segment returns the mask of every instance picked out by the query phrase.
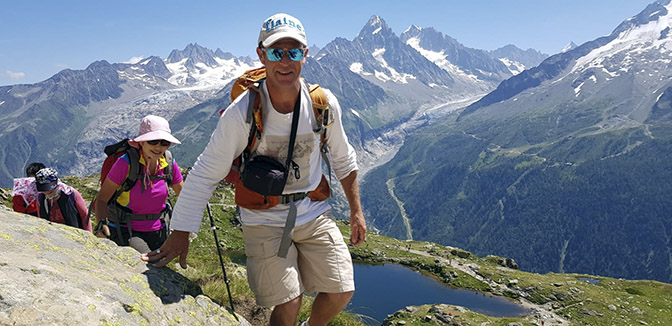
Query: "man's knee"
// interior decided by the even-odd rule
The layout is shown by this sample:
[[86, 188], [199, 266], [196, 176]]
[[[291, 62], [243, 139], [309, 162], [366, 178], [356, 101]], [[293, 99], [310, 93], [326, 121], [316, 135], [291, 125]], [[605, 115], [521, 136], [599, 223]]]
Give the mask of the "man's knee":
[[299, 295], [299, 296], [285, 303], [276, 306], [275, 309], [279, 308], [284, 310], [291, 311], [296, 309], [297, 313], [301, 306], [302, 300], [302, 295]]
[[354, 291], [347, 291], [349, 292], [333, 293], [323, 293], [330, 299], [328, 300], [334, 303], [347, 304], [351, 299], [354, 293]]
[[297, 316], [301, 305], [302, 299], [302, 295], [285, 303], [275, 306], [271, 314], [270, 323], [272, 326], [279, 325], [295, 325], [297, 321]]

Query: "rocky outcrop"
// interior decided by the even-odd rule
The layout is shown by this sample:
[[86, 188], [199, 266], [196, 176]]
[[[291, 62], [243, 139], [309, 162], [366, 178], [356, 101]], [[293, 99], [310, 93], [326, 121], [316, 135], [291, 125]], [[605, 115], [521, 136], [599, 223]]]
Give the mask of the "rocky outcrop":
[[167, 268], [156, 269], [140, 261], [138, 252], [128, 247], [119, 247], [111, 241], [97, 238], [88, 232], [2, 209], [0, 213], [0, 291], [0, 325], [240, 325], [250, 325], [242, 316], [234, 316], [225, 308], [202, 294], [199, 287], [178, 273]]

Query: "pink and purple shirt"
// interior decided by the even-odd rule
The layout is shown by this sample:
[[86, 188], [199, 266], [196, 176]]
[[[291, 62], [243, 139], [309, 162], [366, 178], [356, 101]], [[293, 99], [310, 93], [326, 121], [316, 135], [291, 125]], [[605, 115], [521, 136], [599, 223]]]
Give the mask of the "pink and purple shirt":
[[[117, 199], [117, 203], [122, 206], [128, 208], [135, 214], [157, 214], [163, 211], [168, 195], [168, 191], [165, 179], [153, 179], [148, 181], [151, 183], [144, 187], [143, 186], [144, 179], [140, 177], [129, 191], [121, 193]], [[128, 175], [129, 165], [129, 156], [125, 154], [116, 161], [106, 177], [116, 184], [121, 185]], [[159, 230], [163, 227], [160, 219], [155, 220], [131, 220], [131, 226], [134, 231], [146, 232]], [[173, 160], [173, 172], [172, 183], [177, 184], [183, 181], [183, 177], [178, 166], [177, 162]], [[168, 163], [163, 156], [159, 161], [159, 170], [156, 175], [163, 175]], [[144, 157], [140, 157], [140, 164], [141, 174], [146, 173], [146, 165]]]

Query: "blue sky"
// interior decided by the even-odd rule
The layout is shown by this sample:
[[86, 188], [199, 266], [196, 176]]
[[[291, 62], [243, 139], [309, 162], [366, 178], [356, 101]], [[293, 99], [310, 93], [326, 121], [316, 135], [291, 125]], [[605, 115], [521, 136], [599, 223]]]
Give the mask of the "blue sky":
[[238, 56], [253, 55], [259, 29], [264, 19], [277, 12], [286, 12], [299, 18], [305, 25], [309, 42], [321, 47], [337, 37], [353, 39], [373, 14], [380, 15], [398, 36], [411, 24], [433, 28], [456, 39], [467, 47], [491, 50], [511, 43], [523, 49], [533, 48], [548, 54], [557, 53], [570, 41], [580, 44], [608, 34], [622, 21], [637, 14], [655, 0], [572, 0], [554, 1], [532, 0], [439, 0], [388, 1], [379, 0], [299, 1], [180, 1], [74, 0], [50, 1], [16, 0], [12, 1], [0, 0], [0, 86], [5, 85], [39, 82], [66, 68], [83, 69], [96, 60], [106, 60], [111, 63], [126, 62], [135, 57], [146, 57], [154, 55], [164, 58], [174, 49], [183, 49], [188, 43], [197, 43], [213, 50], [219, 48]]

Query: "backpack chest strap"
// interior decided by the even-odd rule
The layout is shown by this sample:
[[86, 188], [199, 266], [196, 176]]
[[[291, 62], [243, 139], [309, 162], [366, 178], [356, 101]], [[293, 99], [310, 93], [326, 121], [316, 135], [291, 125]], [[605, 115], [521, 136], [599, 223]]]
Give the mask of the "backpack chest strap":
[[159, 213], [153, 214], [135, 214], [129, 209], [121, 206], [116, 203], [110, 203], [108, 207], [109, 214], [108, 219], [115, 223], [127, 223], [132, 220], [145, 220], [143, 221], [160, 219], [166, 214], [165, 210]]
[[281, 204], [288, 204], [292, 202], [298, 201], [303, 199], [309, 197], [310, 193], [311, 192], [302, 192], [300, 193], [296, 193], [278, 196], [278, 203]]

